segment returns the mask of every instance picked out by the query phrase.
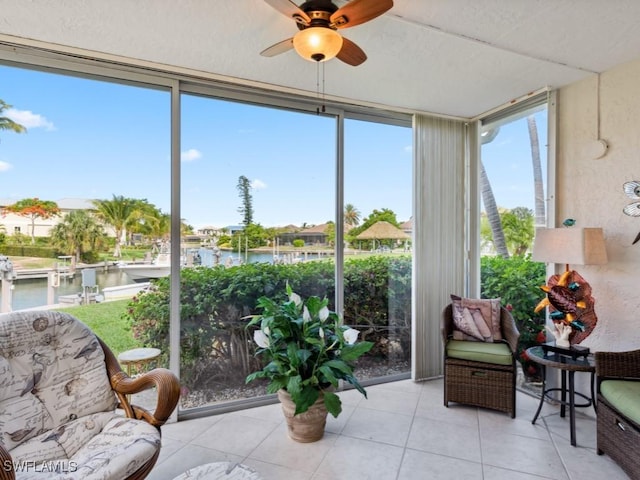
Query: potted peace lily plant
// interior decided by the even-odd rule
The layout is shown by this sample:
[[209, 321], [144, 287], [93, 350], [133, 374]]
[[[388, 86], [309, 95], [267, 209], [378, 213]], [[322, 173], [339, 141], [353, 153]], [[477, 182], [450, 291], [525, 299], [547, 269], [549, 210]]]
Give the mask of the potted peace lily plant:
[[354, 361], [373, 347], [372, 342], [357, 342], [359, 331], [342, 324], [339, 314], [328, 309], [328, 299], [311, 296], [304, 300], [287, 285], [286, 290], [288, 299], [280, 303], [266, 297], [260, 297], [257, 306], [261, 314], [253, 316], [247, 327], [260, 326], [254, 332], [254, 339], [257, 345], [256, 355], [261, 355], [266, 361], [264, 368], [247, 376], [247, 382], [259, 379], [268, 379], [267, 392], [278, 394], [287, 421], [289, 437], [302, 442], [316, 441], [323, 436], [327, 413], [337, 417], [342, 410], [341, 400], [335, 392], [340, 380], [348, 382], [366, 397], [366, 392], [354, 375]]

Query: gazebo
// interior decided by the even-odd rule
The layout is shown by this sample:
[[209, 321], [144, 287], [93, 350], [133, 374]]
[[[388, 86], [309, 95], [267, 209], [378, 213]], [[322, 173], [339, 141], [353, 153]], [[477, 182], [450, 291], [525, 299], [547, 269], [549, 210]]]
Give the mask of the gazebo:
[[386, 221], [378, 221], [355, 237], [359, 240], [373, 240], [375, 245], [375, 240], [407, 240], [411, 237], [401, 229]]

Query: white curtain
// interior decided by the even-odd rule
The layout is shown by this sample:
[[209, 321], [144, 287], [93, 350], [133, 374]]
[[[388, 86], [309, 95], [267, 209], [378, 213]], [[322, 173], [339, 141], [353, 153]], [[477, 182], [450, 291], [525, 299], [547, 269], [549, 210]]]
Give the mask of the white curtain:
[[469, 252], [475, 250], [476, 241], [472, 242], [469, 225], [469, 205], [474, 203], [472, 197], [477, 196], [477, 188], [470, 188], [476, 169], [470, 167], [477, 162], [477, 124], [469, 125], [461, 121], [416, 115], [413, 122], [414, 138], [413, 273], [412, 379], [419, 380], [442, 374], [442, 342], [440, 334], [440, 324], [441, 312], [450, 301], [450, 294], [465, 295], [476, 288], [475, 272], [469, 277]]

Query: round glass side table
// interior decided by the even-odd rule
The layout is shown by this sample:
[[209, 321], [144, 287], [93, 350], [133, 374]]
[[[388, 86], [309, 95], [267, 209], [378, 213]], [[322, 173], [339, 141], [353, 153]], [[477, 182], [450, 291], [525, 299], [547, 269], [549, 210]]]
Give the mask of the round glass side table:
[[[545, 397], [560, 402], [560, 416], [564, 418], [566, 413], [566, 407], [569, 406], [571, 446], [576, 446], [575, 420], [575, 408], [593, 406], [596, 411], [595, 389], [595, 360], [592, 354], [572, 353], [570, 349], [563, 353], [545, 348], [545, 346], [535, 346], [527, 349], [526, 354], [531, 361], [542, 365], [543, 389], [538, 407], [531, 424], [535, 424], [543, 405]], [[574, 376], [576, 372], [586, 372], [591, 374], [590, 385], [591, 389], [590, 397], [575, 391], [575, 383]], [[558, 369], [561, 373], [561, 387], [547, 388], [546, 375], [546, 367]], [[576, 395], [583, 398], [586, 402], [577, 404], [575, 400]], [[560, 392], [560, 400], [552, 396], [551, 392]]]

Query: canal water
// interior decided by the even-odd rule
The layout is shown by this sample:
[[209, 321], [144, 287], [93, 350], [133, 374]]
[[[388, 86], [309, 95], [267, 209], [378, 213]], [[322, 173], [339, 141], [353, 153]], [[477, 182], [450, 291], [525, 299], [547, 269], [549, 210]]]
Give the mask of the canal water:
[[[12, 307], [14, 311], [47, 305], [47, 279], [42, 277], [37, 279], [19, 279], [14, 281], [11, 295]], [[125, 285], [129, 285], [134, 283], [125, 273], [116, 267], [111, 267], [107, 272], [101, 267], [96, 267], [96, 283], [99, 288], [99, 294], [104, 288]], [[260, 253], [250, 252], [239, 257], [237, 252], [221, 252], [220, 264], [259, 263], [274, 263], [274, 255], [270, 253]], [[59, 296], [69, 295], [83, 295], [82, 280], [82, 274], [78, 271], [73, 277], [61, 278], [59, 287], [54, 290], [54, 303], [58, 303]], [[310, 254], [306, 256], [282, 256], [278, 259], [283, 262], [300, 261], [318, 257]], [[0, 305], [2, 300], [0, 291]]]

